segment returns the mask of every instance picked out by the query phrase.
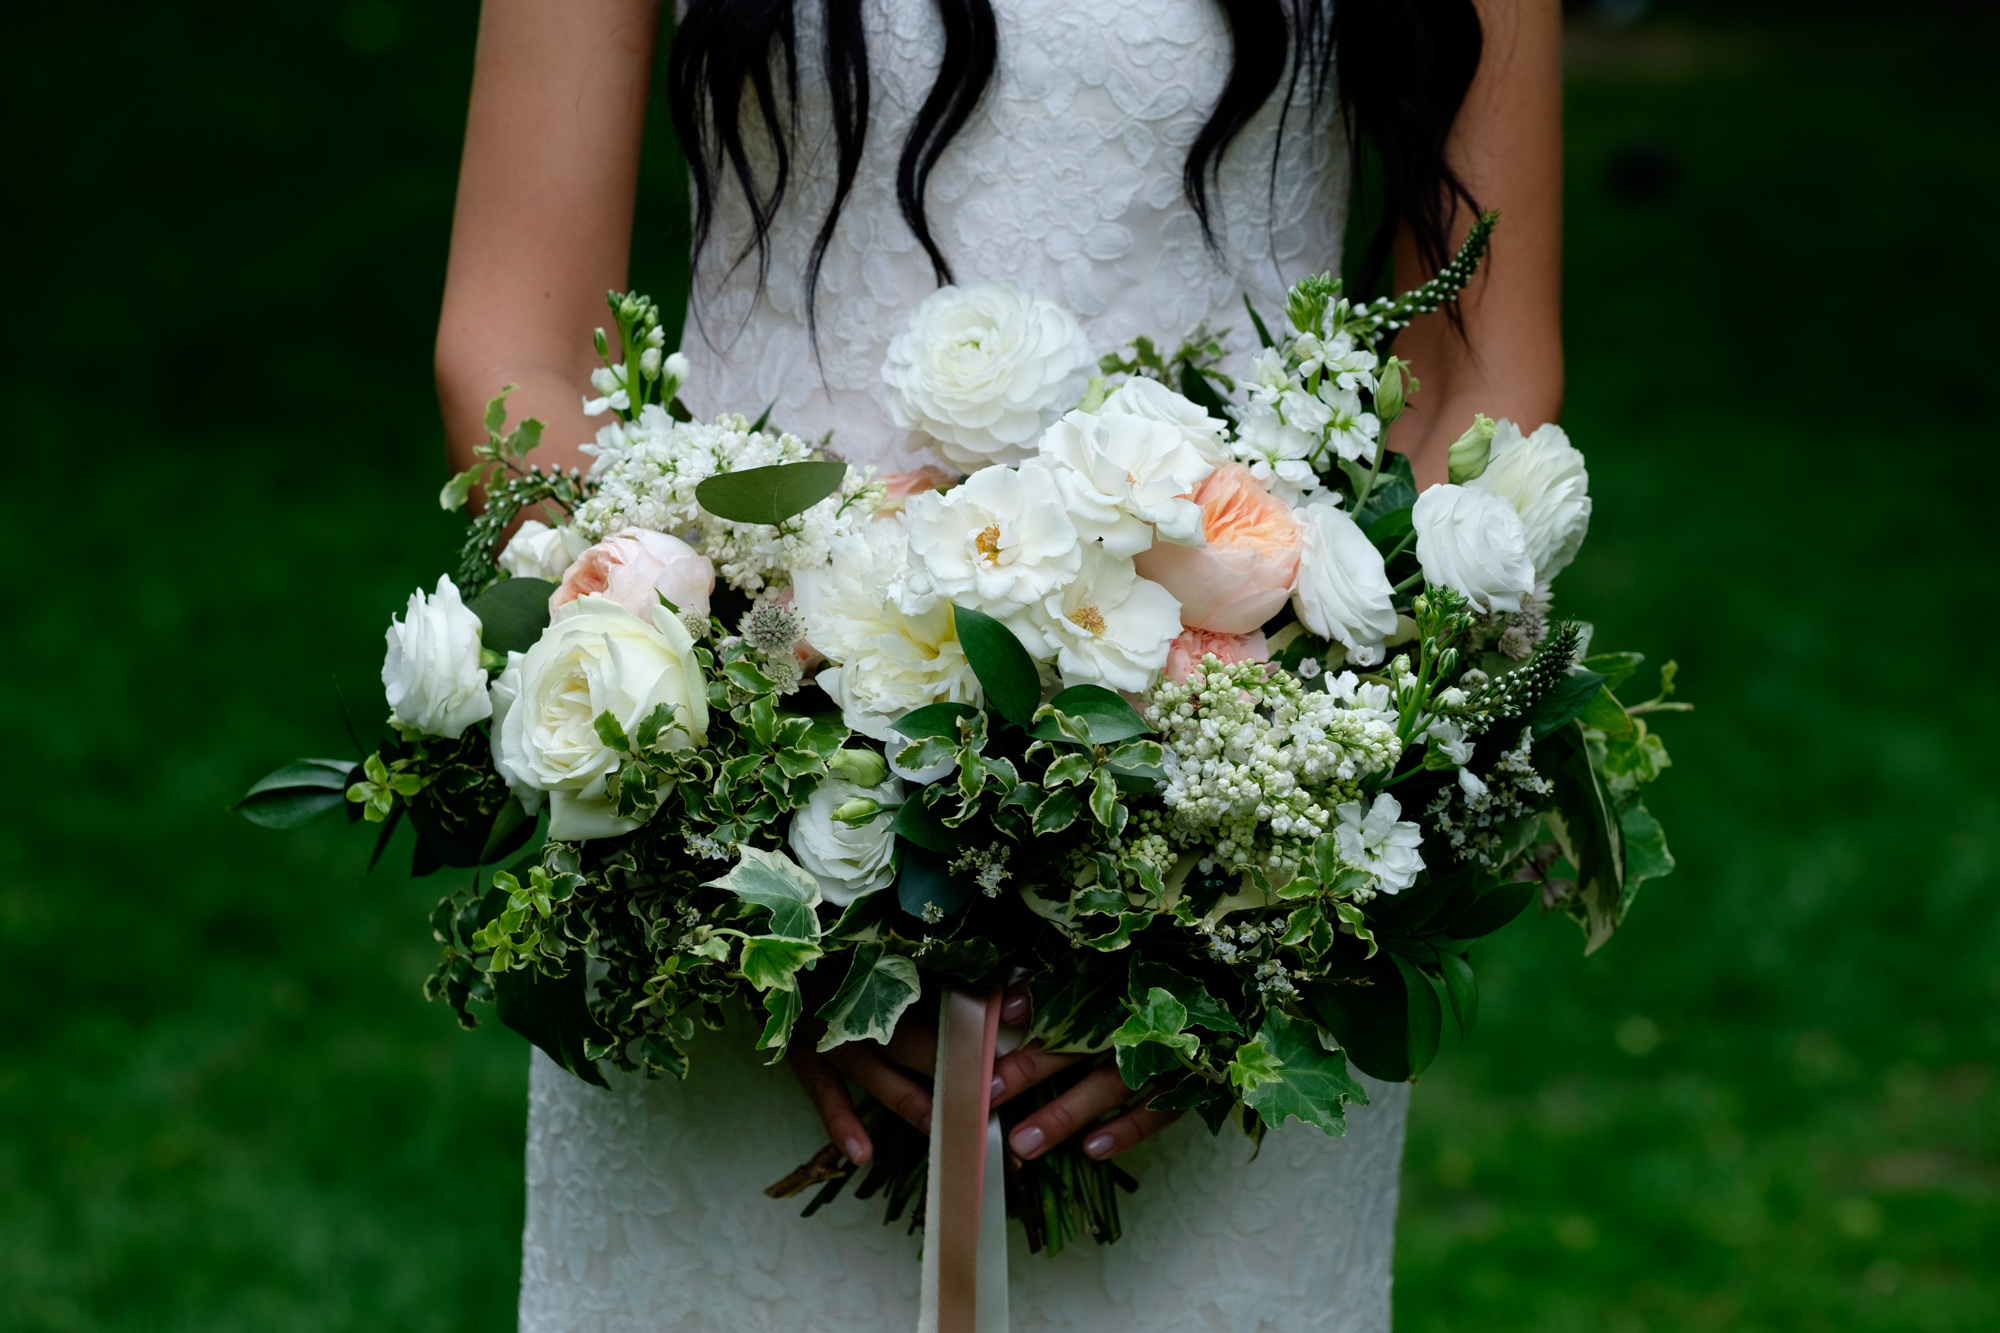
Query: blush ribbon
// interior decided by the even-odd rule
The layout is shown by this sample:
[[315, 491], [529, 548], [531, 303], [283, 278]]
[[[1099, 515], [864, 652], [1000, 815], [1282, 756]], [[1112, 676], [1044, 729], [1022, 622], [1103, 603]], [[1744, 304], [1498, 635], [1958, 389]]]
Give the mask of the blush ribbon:
[[991, 1109], [991, 1087], [999, 1030], [1000, 992], [978, 993], [947, 987], [941, 1001], [927, 1184], [919, 1333], [1008, 1333], [1007, 1274], [1003, 1147], [998, 1116]]

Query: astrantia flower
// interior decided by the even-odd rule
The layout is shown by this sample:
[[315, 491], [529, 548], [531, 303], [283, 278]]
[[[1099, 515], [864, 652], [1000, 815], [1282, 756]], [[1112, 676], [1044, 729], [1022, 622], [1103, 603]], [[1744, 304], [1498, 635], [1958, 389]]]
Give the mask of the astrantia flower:
[[1184, 545], [1202, 545], [1202, 511], [1188, 494], [1214, 470], [1176, 425], [1135, 415], [1076, 412], [1069, 413], [1044, 434], [1038, 447], [1041, 459], [1061, 491], [1067, 512], [1084, 540], [1099, 540], [1110, 555], [1128, 557], [1150, 548], [1156, 532], [1161, 540]]
[[1116, 690], [1136, 692], [1147, 688], [1167, 661], [1170, 645], [1181, 630], [1179, 603], [1164, 587], [1138, 576], [1130, 557], [1115, 556], [1094, 544], [1085, 547], [1080, 571], [1069, 584], [1046, 598], [1033, 622], [1042, 657], [1054, 656], [1065, 686], [1092, 682]]
[[905, 502], [910, 551], [937, 593], [1002, 618], [1040, 601], [1073, 578], [1083, 557], [1078, 532], [1065, 510], [1062, 494], [1047, 470], [1031, 465], [1015, 469], [987, 467], [948, 493], [927, 492]]
[[1424, 867], [1420, 851], [1423, 835], [1418, 824], [1400, 820], [1400, 805], [1393, 796], [1382, 792], [1365, 812], [1359, 801], [1343, 802], [1335, 808], [1339, 823], [1334, 833], [1343, 860], [1376, 876], [1379, 892], [1394, 894], [1413, 885]]
[[456, 586], [448, 576], [441, 576], [434, 593], [412, 592], [403, 619], [393, 619], [386, 635], [387, 649], [381, 675], [391, 710], [391, 722], [431, 735], [458, 739], [469, 725], [492, 715], [485, 671], [480, 665], [482, 623], [464, 604]]
[[1504, 497], [1520, 516], [1526, 535], [1528, 555], [1533, 564], [1535, 581], [1549, 583], [1572, 561], [1586, 535], [1592, 506], [1583, 454], [1572, 446], [1560, 427], [1546, 423], [1524, 438], [1511, 420], [1497, 422], [1486, 470], [1466, 487]]
[[1427, 585], [1448, 587], [1466, 596], [1480, 612], [1517, 611], [1534, 586], [1535, 572], [1523, 526], [1512, 505], [1499, 495], [1448, 484], [1431, 486], [1418, 497], [1411, 515], [1417, 536], [1416, 551]]
[[1303, 536], [1299, 574], [1291, 603], [1302, 624], [1316, 636], [1340, 642], [1357, 665], [1370, 666], [1382, 659], [1385, 639], [1394, 632], [1397, 621], [1382, 555], [1346, 511], [1332, 505], [1310, 505], [1299, 514]]

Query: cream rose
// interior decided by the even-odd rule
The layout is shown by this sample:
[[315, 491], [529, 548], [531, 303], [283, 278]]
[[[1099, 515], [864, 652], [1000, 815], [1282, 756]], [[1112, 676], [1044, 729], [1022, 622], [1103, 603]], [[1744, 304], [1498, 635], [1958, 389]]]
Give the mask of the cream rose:
[[1155, 380], [1135, 375], [1127, 380], [1108, 396], [1098, 409], [1099, 416], [1130, 416], [1159, 422], [1175, 427], [1186, 442], [1212, 468], [1226, 464], [1231, 458], [1226, 437], [1227, 423], [1210, 415], [1196, 403]]
[[457, 587], [448, 576], [441, 576], [430, 598], [420, 590], [411, 593], [403, 620], [394, 619], [386, 633], [387, 651], [381, 672], [393, 723], [430, 735], [459, 739], [468, 726], [491, 716], [491, 703], [487, 693], [487, 672], [479, 665], [482, 626], [478, 617], [465, 607]]
[[590, 542], [571, 526], [553, 528], [533, 519], [523, 522], [498, 558], [497, 564], [502, 571], [514, 577], [526, 577], [560, 583], [571, 564], [590, 546]]
[[1162, 585], [1180, 602], [1183, 625], [1229, 634], [1247, 634], [1256, 630], [1288, 600], [1298, 571], [1301, 547], [1300, 529], [1289, 508], [1269, 494], [1245, 465], [1234, 463], [1215, 470], [1192, 495], [1202, 511], [1205, 547], [1158, 544], [1134, 559], [1139, 574]]
[[1560, 427], [1545, 423], [1525, 438], [1510, 419], [1497, 422], [1485, 471], [1466, 487], [1504, 497], [1521, 517], [1536, 582], [1550, 582], [1574, 559], [1587, 533], [1592, 508], [1584, 456], [1571, 445]]
[[496, 736], [496, 768], [510, 781], [550, 793], [550, 837], [564, 842], [606, 837], [637, 829], [639, 822], [618, 816], [606, 793], [606, 780], [623, 758], [604, 744], [595, 727], [596, 717], [609, 711], [629, 736], [662, 704], [672, 708], [678, 728], [667, 734], [667, 748], [685, 748], [705, 740], [708, 721], [705, 687], [686, 628], [672, 615], [652, 625], [607, 596], [590, 593], [558, 609], [539, 641], [522, 657], [518, 687]]
[[1202, 545], [1202, 512], [1188, 494], [1215, 470], [1179, 426], [1141, 415], [1069, 412], [1044, 434], [1038, 446], [1042, 462], [1057, 484], [1070, 519], [1086, 541], [1097, 540], [1111, 556], [1133, 556], [1153, 545], [1155, 534], [1163, 541], [1186, 545]]
[[561, 584], [550, 598], [551, 613], [583, 596], [603, 594], [645, 620], [670, 619], [674, 616], [655, 617], [664, 596], [682, 614], [691, 613], [704, 620], [708, 615], [715, 578], [713, 563], [678, 538], [640, 528], [626, 528], [582, 552], [562, 576]]
[[1040, 601], [1074, 577], [1082, 557], [1079, 533], [1067, 514], [1059, 488], [1048, 470], [1032, 464], [1016, 469], [992, 467], [977, 472], [948, 493], [929, 492], [909, 498], [906, 507], [910, 551], [937, 594], [1003, 618]]
[[1179, 605], [1172, 594], [1158, 584], [1138, 576], [1133, 561], [1093, 544], [1086, 546], [1078, 575], [1062, 589], [1049, 595], [1036, 614], [1026, 618], [1020, 636], [1034, 656], [1054, 659], [1065, 687], [1091, 682], [1115, 690], [1138, 692], [1151, 686], [1167, 659], [1170, 645], [1181, 629]]
[[1080, 324], [1060, 306], [1008, 284], [988, 284], [968, 288], [942, 287], [923, 300], [888, 347], [883, 372], [890, 415], [899, 426], [920, 430], [936, 441], [945, 459], [968, 469], [1023, 461], [1032, 454], [1035, 438], [1082, 397], [1097, 363]]
[[1383, 659], [1385, 639], [1395, 631], [1397, 620], [1382, 555], [1347, 513], [1334, 505], [1312, 505], [1302, 511], [1303, 540], [1299, 573], [1291, 604], [1301, 623], [1314, 635], [1341, 643], [1357, 666], [1371, 666]]
[[1208, 655], [1214, 655], [1225, 665], [1241, 662], [1265, 662], [1269, 660], [1269, 649], [1265, 635], [1260, 631], [1245, 635], [1220, 634], [1210, 631], [1190, 628], [1182, 631], [1171, 643], [1163, 672], [1167, 680], [1183, 684]]
[[1432, 485], [1418, 497], [1411, 519], [1417, 533], [1416, 551], [1427, 585], [1449, 587], [1463, 594], [1480, 612], [1519, 611], [1522, 599], [1534, 590], [1535, 574], [1522, 522], [1511, 504], [1499, 495], [1449, 484]]
[[888, 886], [895, 877], [891, 859], [894, 846], [893, 814], [885, 813], [864, 824], [852, 826], [832, 817], [833, 811], [847, 801], [864, 797], [886, 807], [900, 805], [904, 795], [903, 782], [893, 776], [872, 789], [838, 778], [825, 779], [792, 820], [788, 841], [800, 864], [819, 880], [824, 899], [843, 907], [860, 897]]

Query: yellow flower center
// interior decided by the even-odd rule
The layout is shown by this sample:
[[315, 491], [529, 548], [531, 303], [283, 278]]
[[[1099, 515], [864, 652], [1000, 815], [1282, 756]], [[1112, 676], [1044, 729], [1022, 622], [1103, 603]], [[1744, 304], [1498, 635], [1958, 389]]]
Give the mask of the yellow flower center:
[[975, 537], [975, 548], [989, 563], [998, 564], [1000, 530], [997, 524], [991, 524]]
[[1085, 606], [1069, 612], [1067, 617], [1070, 621], [1094, 636], [1101, 636], [1106, 627], [1104, 619], [1099, 609], [1093, 606]]

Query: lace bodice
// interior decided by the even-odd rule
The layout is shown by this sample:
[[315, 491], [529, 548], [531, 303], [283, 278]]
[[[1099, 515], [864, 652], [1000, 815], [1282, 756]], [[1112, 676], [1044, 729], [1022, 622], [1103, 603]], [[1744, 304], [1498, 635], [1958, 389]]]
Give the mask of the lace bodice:
[[[999, 68], [977, 109], [942, 157], [927, 189], [928, 222], [959, 283], [1008, 280], [1061, 303], [1081, 319], [1100, 355], [1143, 333], [1173, 344], [1202, 321], [1236, 329], [1238, 350], [1252, 346], [1241, 301], [1246, 292], [1273, 316], [1288, 284], [1304, 274], [1338, 268], [1347, 192], [1345, 142], [1330, 104], [1314, 110], [1306, 87], [1295, 90], [1274, 178], [1282, 86], [1228, 150], [1211, 196], [1223, 258], [1206, 249], [1180, 180], [1188, 151], [1227, 78], [1230, 35], [1216, 0], [998, 0]], [[685, 343], [695, 369], [684, 396], [696, 412], [775, 410], [773, 419], [810, 438], [834, 429], [834, 450], [852, 462], [898, 470], [935, 460], [888, 424], [879, 374], [888, 341], [935, 283], [930, 263], [896, 207], [894, 181], [904, 137], [936, 74], [943, 35], [931, 0], [878, 0], [863, 11], [873, 82], [871, 117], [861, 169], [821, 269], [818, 367], [807, 331], [804, 280], [812, 240], [834, 190], [831, 139], [823, 78], [811, 58], [800, 60], [801, 135], [788, 194], [772, 229], [768, 278], [760, 296], [753, 262], [728, 265], [749, 230], [745, 205], [732, 182], [719, 192], [715, 237], [703, 257]], [[801, 53], [818, 50], [817, 3], [798, 4]]]

